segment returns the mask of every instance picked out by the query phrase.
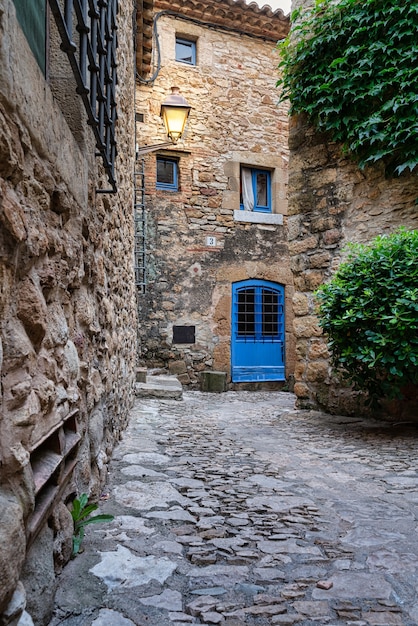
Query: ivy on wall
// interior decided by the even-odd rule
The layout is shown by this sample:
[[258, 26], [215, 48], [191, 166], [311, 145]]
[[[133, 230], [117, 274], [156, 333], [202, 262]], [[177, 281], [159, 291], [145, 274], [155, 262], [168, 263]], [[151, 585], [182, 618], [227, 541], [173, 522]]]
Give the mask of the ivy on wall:
[[282, 90], [281, 100], [290, 99], [291, 113], [307, 113], [310, 121], [318, 130], [328, 132], [331, 140], [342, 144], [345, 151], [351, 153], [358, 161], [360, 167], [383, 160], [388, 175], [398, 175], [405, 171], [417, 171], [418, 161], [418, 2], [409, 0], [316, 0], [314, 8], [294, 11], [291, 16], [293, 25], [288, 37], [278, 44], [281, 60], [279, 65], [282, 75], [277, 84]]

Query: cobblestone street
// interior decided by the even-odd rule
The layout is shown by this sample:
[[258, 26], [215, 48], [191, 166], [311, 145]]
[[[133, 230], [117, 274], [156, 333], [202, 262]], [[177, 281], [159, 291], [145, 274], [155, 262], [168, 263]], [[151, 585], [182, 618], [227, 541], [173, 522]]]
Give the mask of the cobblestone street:
[[185, 392], [182, 400], [138, 399], [132, 413], [129, 427], [114, 456], [106, 489], [109, 498], [100, 502], [100, 511], [116, 515], [112, 523], [87, 527], [82, 553], [69, 563], [59, 578], [55, 615], [50, 626], [184, 626], [188, 624], [254, 625], [409, 626], [418, 625], [418, 563], [417, 522], [418, 508], [416, 428], [294, 410], [294, 395], [281, 392], [230, 392], [219, 394]]

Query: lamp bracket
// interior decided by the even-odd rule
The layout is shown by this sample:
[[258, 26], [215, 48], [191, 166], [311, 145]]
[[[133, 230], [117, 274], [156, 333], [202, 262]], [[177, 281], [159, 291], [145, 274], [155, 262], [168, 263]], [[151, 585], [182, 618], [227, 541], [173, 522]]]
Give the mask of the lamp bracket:
[[172, 141], [168, 142], [147, 146], [139, 147], [136, 148], [136, 155], [137, 157], [144, 154], [154, 152], [160, 149], [171, 147], [175, 145]]

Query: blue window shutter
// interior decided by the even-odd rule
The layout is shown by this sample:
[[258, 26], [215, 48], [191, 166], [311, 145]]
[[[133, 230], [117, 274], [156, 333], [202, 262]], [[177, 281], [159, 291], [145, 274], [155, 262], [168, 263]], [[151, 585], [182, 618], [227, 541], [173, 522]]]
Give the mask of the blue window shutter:
[[30, 47], [44, 75], [46, 70], [46, 0], [13, 0], [16, 10], [17, 18], [22, 29], [28, 41]]

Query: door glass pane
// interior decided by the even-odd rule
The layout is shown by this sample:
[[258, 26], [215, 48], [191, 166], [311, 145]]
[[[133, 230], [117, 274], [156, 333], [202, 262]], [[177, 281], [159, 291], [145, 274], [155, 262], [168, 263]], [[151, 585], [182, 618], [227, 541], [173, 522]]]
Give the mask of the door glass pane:
[[258, 206], [267, 206], [268, 202], [267, 197], [267, 173], [261, 172], [256, 173], [256, 199], [257, 197], [256, 204]]
[[251, 288], [250, 289], [240, 290], [237, 295], [238, 297], [237, 303], [238, 307], [238, 315], [237, 334], [242, 337], [249, 336], [254, 336], [255, 332], [255, 289]]
[[278, 336], [278, 314], [279, 310], [278, 305], [278, 293], [265, 289], [262, 289], [262, 332], [263, 336]]

